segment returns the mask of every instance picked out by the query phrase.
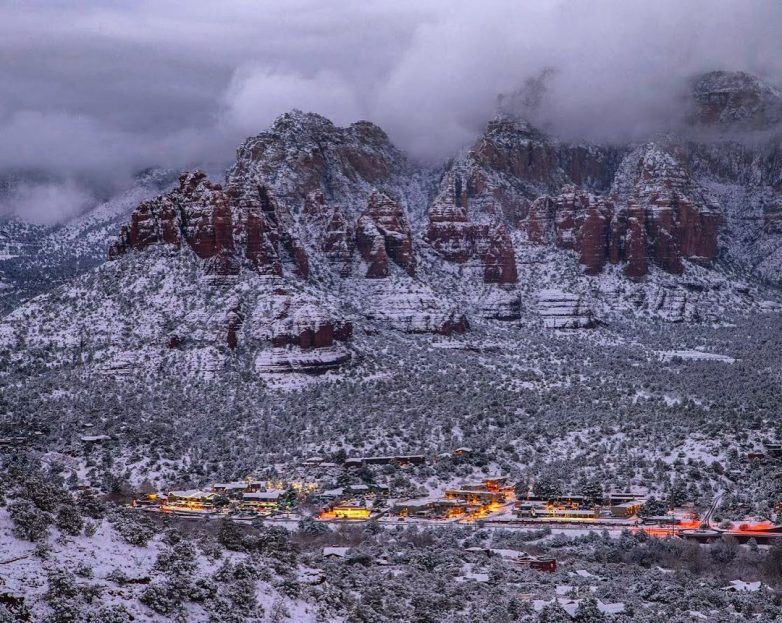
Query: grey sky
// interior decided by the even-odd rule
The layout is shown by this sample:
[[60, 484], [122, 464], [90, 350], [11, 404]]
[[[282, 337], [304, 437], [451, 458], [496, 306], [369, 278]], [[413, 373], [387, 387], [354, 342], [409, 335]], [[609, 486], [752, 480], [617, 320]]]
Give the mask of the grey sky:
[[562, 0], [473, 2], [418, 0], [401, 1], [243, 0], [30, 1], [0, 0], [0, 171], [15, 168], [47, 169], [65, 180], [83, 178], [120, 184], [133, 171], [152, 164], [177, 167], [228, 162], [240, 140], [263, 129], [278, 115], [293, 107], [319, 112], [342, 124], [364, 118], [380, 124], [400, 147], [418, 158], [441, 159], [473, 139], [493, 113], [497, 94], [513, 90], [546, 67], [555, 68], [540, 122], [557, 135], [607, 140], [639, 137], [680, 114], [678, 95], [684, 80], [693, 73], [718, 68], [746, 70], [782, 82], [782, 3], [777, 0]]

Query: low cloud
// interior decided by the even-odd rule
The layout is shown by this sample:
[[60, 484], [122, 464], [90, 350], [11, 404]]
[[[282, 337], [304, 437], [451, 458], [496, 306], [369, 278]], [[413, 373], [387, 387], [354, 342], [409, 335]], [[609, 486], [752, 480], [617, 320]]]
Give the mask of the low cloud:
[[0, 216], [23, 218], [26, 222], [42, 225], [54, 225], [76, 216], [95, 203], [96, 199], [88, 189], [73, 180], [68, 180], [61, 182], [24, 182], [15, 186], [9, 194], [0, 198]]
[[290, 73], [277, 73], [262, 66], [246, 66], [238, 69], [234, 74], [224, 97], [223, 126], [233, 132], [239, 130], [248, 135], [255, 134], [268, 125], [282, 112], [296, 108], [308, 111], [315, 111], [327, 117], [337, 124], [348, 124], [361, 118], [363, 113], [354, 86], [338, 73], [330, 71], [321, 71], [309, 77]]
[[[293, 108], [322, 113], [341, 125], [365, 118], [380, 124], [403, 150], [420, 159], [441, 160], [475, 139], [495, 111], [499, 94], [513, 92], [549, 67], [545, 92], [534, 114], [536, 123], [558, 136], [606, 141], [640, 138], [676, 122], [683, 114], [683, 95], [690, 75], [714, 69], [745, 70], [782, 83], [782, 4], [777, 0], [658, 0], [652, 4], [614, 0], [464, 1], [400, 0], [369, 3], [353, 0], [328, 5], [314, 0], [265, 1], [227, 0], [218, 6], [206, 1], [143, 0], [131, 3], [89, 0], [75, 4], [48, 0], [1, 5], [0, 11], [0, 171], [36, 169], [63, 180], [78, 180], [104, 186], [122, 186], [137, 169], [157, 165], [181, 168], [197, 165], [214, 169], [227, 165], [241, 140], [266, 128], [276, 116]], [[60, 210], [65, 214], [79, 201], [71, 202]]]

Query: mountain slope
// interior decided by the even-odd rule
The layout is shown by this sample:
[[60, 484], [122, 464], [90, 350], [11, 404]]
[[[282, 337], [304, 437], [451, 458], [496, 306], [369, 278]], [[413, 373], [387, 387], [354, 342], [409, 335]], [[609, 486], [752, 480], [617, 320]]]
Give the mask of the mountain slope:
[[46, 226], [30, 224], [16, 218], [0, 222], [0, 312], [8, 311], [20, 302], [40, 293], [45, 292], [105, 262], [107, 245], [116, 237], [117, 229], [141, 202], [171, 184], [172, 172], [155, 169], [138, 176], [133, 186], [93, 208], [86, 213], [58, 226]]
[[[711, 117], [702, 116], [699, 125], [639, 146], [568, 145], [545, 135], [522, 120], [502, 116], [493, 121], [472, 147], [439, 171], [410, 163], [377, 127], [364, 121], [342, 129], [320, 116], [296, 111], [281, 116], [269, 130], [245, 141], [221, 185], [200, 172], [183, 173], [171, 192], [140, 202], [109, 251], [111, 262], [61, 289], [17, 309], [0, 324], [0, 343], [19, 365], [29, 362], [33, 349], [58, 350], [47, 365], [90, 362], [104, 370], [147, 369], [176, 366], [212, 374], [228, 366], [260, 373], [290, 370], [321, 371], [349, 362], [352, 337], [395, 331], [452, 335], [472, 330], [479, 335], [494, 322], [508, 322], [519, 331], [552, 328], [587, 328], [624, 321], [722, 322], [730, 313], [760, 313], [775, 307], [778, 293], [766, 283], [778, 280], [779, 142], [766, 122], [762, 144], [752, 148], [715, 122], [709, 140], [696, 138]], [[107, 218], [94, 217], [97, 234], [82, 241], [90, 249], [119, 211], [107, 209]]]

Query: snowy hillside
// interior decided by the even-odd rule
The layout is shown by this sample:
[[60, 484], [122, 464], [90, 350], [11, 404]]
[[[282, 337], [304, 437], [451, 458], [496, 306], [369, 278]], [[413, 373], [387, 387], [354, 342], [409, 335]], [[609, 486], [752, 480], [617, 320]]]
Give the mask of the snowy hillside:
[[171, 183], [172, 175], [170, 171], [154, 170], [138, 177], [136, 184], [129, 189], [94, 207], [84, 214], [57, 226], [32, 225], [14, 218], [0, 222], [0, 311], [8, 311], [20, 302], [56, 286], [103, 263], [106, 258], [106, 249], [115, 236], [118, 228], [128, 217], [141, 201], [159, 192]]

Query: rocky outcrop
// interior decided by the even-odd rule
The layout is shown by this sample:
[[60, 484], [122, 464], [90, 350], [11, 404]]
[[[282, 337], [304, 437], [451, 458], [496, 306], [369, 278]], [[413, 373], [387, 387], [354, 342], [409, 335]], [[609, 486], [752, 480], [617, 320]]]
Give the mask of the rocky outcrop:
[[413, 250], [411, 230], [405, 215], [399, 204], [383, 193], [375, 192], [370, 196], [366, 209], [358, 219], [356, 227], [356, 248], [367, 265], [366, 278], [383, 278], [389, 276], [389, 259], [411, 276], [415, 276], [415, 259]]
[[479, 303], [478, 312], [481, 317], [506, 321], [518, 320], [521, 316], [521, 301], [520, 294], [517, 288], [513, 286], [503, 285], [487, 285], [480, 293], [477, 298]]
[[362, 302], [364, 306], [363, 313], [368, 319], [399, 330], [411, 333], [434, 333], [444, 335], [463, 333], [469, 329], [469, 324], [465, 316], [454, 307], [446, 302], [428, 287], [419, 282], [399, 277], [368, 281]]
[[245, 256], [259, 272], [283, 275], [286, 267], [296, 276], [305, 279], [309, 276], [309, 262], [306, 250], [296, 232], [292, 217], [288, 210], [277, 201], [267, 186], [250, 187], [246, 185], [229, 186], [228, 192], [237, 205], [241, 226], [236, 232], [245, 250]]
[[528, 240], [536, 244], [552, 244], [561, 249], [574, 250], [578, 252], [580, 261], [585, 267], [585, 273], [592, 275], [599, 274], [608, 261], [618, 263], [622, 257], [621, 234], [623, 229], [612, 202], [584, 191], [580, 191], [573, 186], [566, 186], [562, 193], [554, 197], [544, 196], [533, 202], [525, 224]]
[[464, 182], [460, 176], [452, 173], [449, 177], [449, 182], [430, 208], [427, 230], [423, 239], [446, 261], [462, 264], [471, 263], [480, 265], [483, 283], [514, 284], [518, 277], [512, 240], [506, 227], [498, 219], [488, 223], [473, 223], [468, 216], [467, 196], [464, 190]]
[[640, 278], [647, 274], [650, 262], [673, 274], [681, 274], [684, 269], [682, 259], [709, 266], [717, 256], [718, 236], [723, 220], [719, 210], [693, 181], [676, 155], [649, 143], [628, 154], [617, 172], [611, 192], [607, 197], [597, 196], [568, 185], [559, 195], [541, 197], [532, 203], [525, 224], [528, 240], [536, 244], [552, 244], [559, 248], [576, 250], [587, 275], [599, 274], [607, 263], [624, 263], [627, 277]]
[[272, 190], [277, 200], [293, 213], [300, 212], [311, 193], [321, 193], [327, 202], [339, 204], [343, 212], [353, 219], [361, 211], [374, 190], [390, 188], [400, 180], [410, 169], [405, 157], [393, 146], [384, 132], [372, 123], [361, 121], [344, 128], [338, 127], [322, 116], [294, 110], [279, 117], [268, 130], [246, 140], [238, 150], [236, 162], [229, 170], [226, 177], [228, 185], [268, 186]]
[[318, 374], [338, 368], [351, 360], [351, 354], [344, 349], [336, 347], [327, 347], [314, 350], [298, 351], [288, 348], [275, 348], [261, 352], [255, 357], [254, 368], [257, 373], [280, 373], [293, 372], [311, 374]]
[[[291, 286], [283, 277], [306, 280], [309, 274], [309, 257], [297, 234], [292, 217], [265, 186], [232, 185], [224, 191], [221, 186], [210, 182], [202, 172], [182, 174], [178, 187], [169, 193], [142, 203], [132, 215], [130, 225], [122, 228], [119, 238], [110, 250], [110, 258], [115, 259], [132, 250], [143, 250], [152, 245], [170, 246], [176, 249], [187, 247], [203, 261], [205, 274], [238, 279], [242, 269], [264, 281], [255, 286], [260, 302], [252, 306], [248, 323], [246, 297], [234, 295], [224, 301], [224, 312], [217, 314], [218, 326], [209, 330], [199, 329], [201, 335], [222, 334], [216, 342], [234, 350], [253, 350], [261, 354], [273, 349], [279, 361], [270, 368], [309, 371], [318, 371], [320, 362], [326, 369], [350, 360], [350, 353], [336, 344], [351, 339], [352, 325], [314, 299]], [[181, 330], [164, 340], [170, 350], [190, 342], [187, 330]], [[312, 355], [310, 351], [322, 350], [328, 354]], [[203, 336], [194, 342], [205, 341]]]
[[349, 277], [352, 273], [352, 261], [355, 244], [354, 228], [350, 226], [338, 205], [328, 206], [325, 197], [321, 191], [314, 191], [305, 199], [303, 218], [310, 245], [324, 257], [329, 266], [343, 278]]
[[699, 76], [693, 82], [692, 90], [694, 102], [691, 118], [692, 123], [708, 126], [726, 126], [736, 129], [747, 129], [754, 130], [763, 129], [782, 122], [782, 91], [764, 82], [755, 76], [742, 72], [713, 71]]
[[469, 211], [473, 221], [483, 214], [509, 227], [517, 227], [527, 216], [531, 202], [540, 196], [555, 194], [568, 183], [595, 192], [605, 192], [610, 186], [623, 153], [619, 148], [591, 145], [560, 143], [548, 137], [523, 120], [512, 116], [504, 115], [491, 120], [484, 133], [467, 153], [452, 164], [440, 187], [440, 195], [449, 192], [454, 193], [453, 186], [457, 177], [460, 185], [455, 191], [454, 204]]
[[179, 248], [183, 241], [202, 259], [233, 255], [232, 216], [228, 200], [220, 185], [212, 184], [201, 171], [180, 175], [178, 188], [169, 193], [141, 203], [131, 216], [131, 223], [122, 227], [118, 239], [109, 249], [109, 258], [114, 259], [132, 249], [140, 250], [155, 244], [167, 244]]
[[552, 329], [581, 329], [594, 327], [596, 323], [591, 311], [585, 302], [583, 296], [554, 289], [549, 289], [538, 292], [537, 309], [538, 313], [542, 320], [544, 327]]
[[114, 259], [133, 249], [140, 250], [154, 244], [171, 245], [178, 248], [184, 243], [200, 258], [206, 260], [206, 272], [218, 275], [237, 275], [242, 264], [250, 266], [260, 274], [283, 275], [286, 266], [296, 276], [306, 279], [309, 272], [307, 252], [294, 231], [290, 215], [281, 207], [267, 188], [262, 185], [249, 192], [243, 187], [229, 187], [225, 192], [221, 185], [210, 182], [202, 171], [181, 174], [178, 187], [169, 193], [143, 203], [132, 213], [130, 226], [122, 226], [118, 239], [109, 249], [109, 258]]
[[[645, 240], [645, 254], [662, 269], [673, 274], [680, 274], [683, 270], [682, 259], [709, 266], [716, 258], [718, 250], [718, 235], [723, 223], [721, 212], [704, 190], [697, 185], [686, 170], [682, 155], [652, 143], [643, 146], [628, 154], [618, 172], [612, 190], [617, 205], [626, 207], [627, 217], [637, 219], [636, 235], [644, 234]], [[641, 263], [641, 250], [639, 245], [625, 256], [629, 262]]]
[[351, 339], [353, 330], [352, 323], [339, 317], [336, 312], [325, 307], [314, 297], [291, 289], [281, 281], [275, 283], [273, 287], [255, 307], [249, 334], [251, 338], [269, 343], [273, 348], [294, 347], [301, 349], [317, 349], [335, 346], [336, 342], [346, 342]]
[[229, 349], [248, 352], [254, 357], [256, 372], [283, 372], [290, 371], [314, 373], [325, 371], [350, 361], [351, 355], [346, 345], [352, 339], [353, 325], [331, 306], [313, 296], [292, 287], [281, 277], [254, 277], [252, 293], [243, 287], [225, 300], [225, 343]]
[[[568, 181], [566, 175], [560, 166], [560, 159], [557, 146], [525, 121], [508, 117], [497, 117], [489, 123], [487, 129], [471, 150], [470, 157], [482, 168], [499, 173], [518, 181], [535, 194], [542, 188], [547, 189], [558, 188]], [[471, 187], [476, 195], [485, 189], [478, 175], [471, 178]]]

